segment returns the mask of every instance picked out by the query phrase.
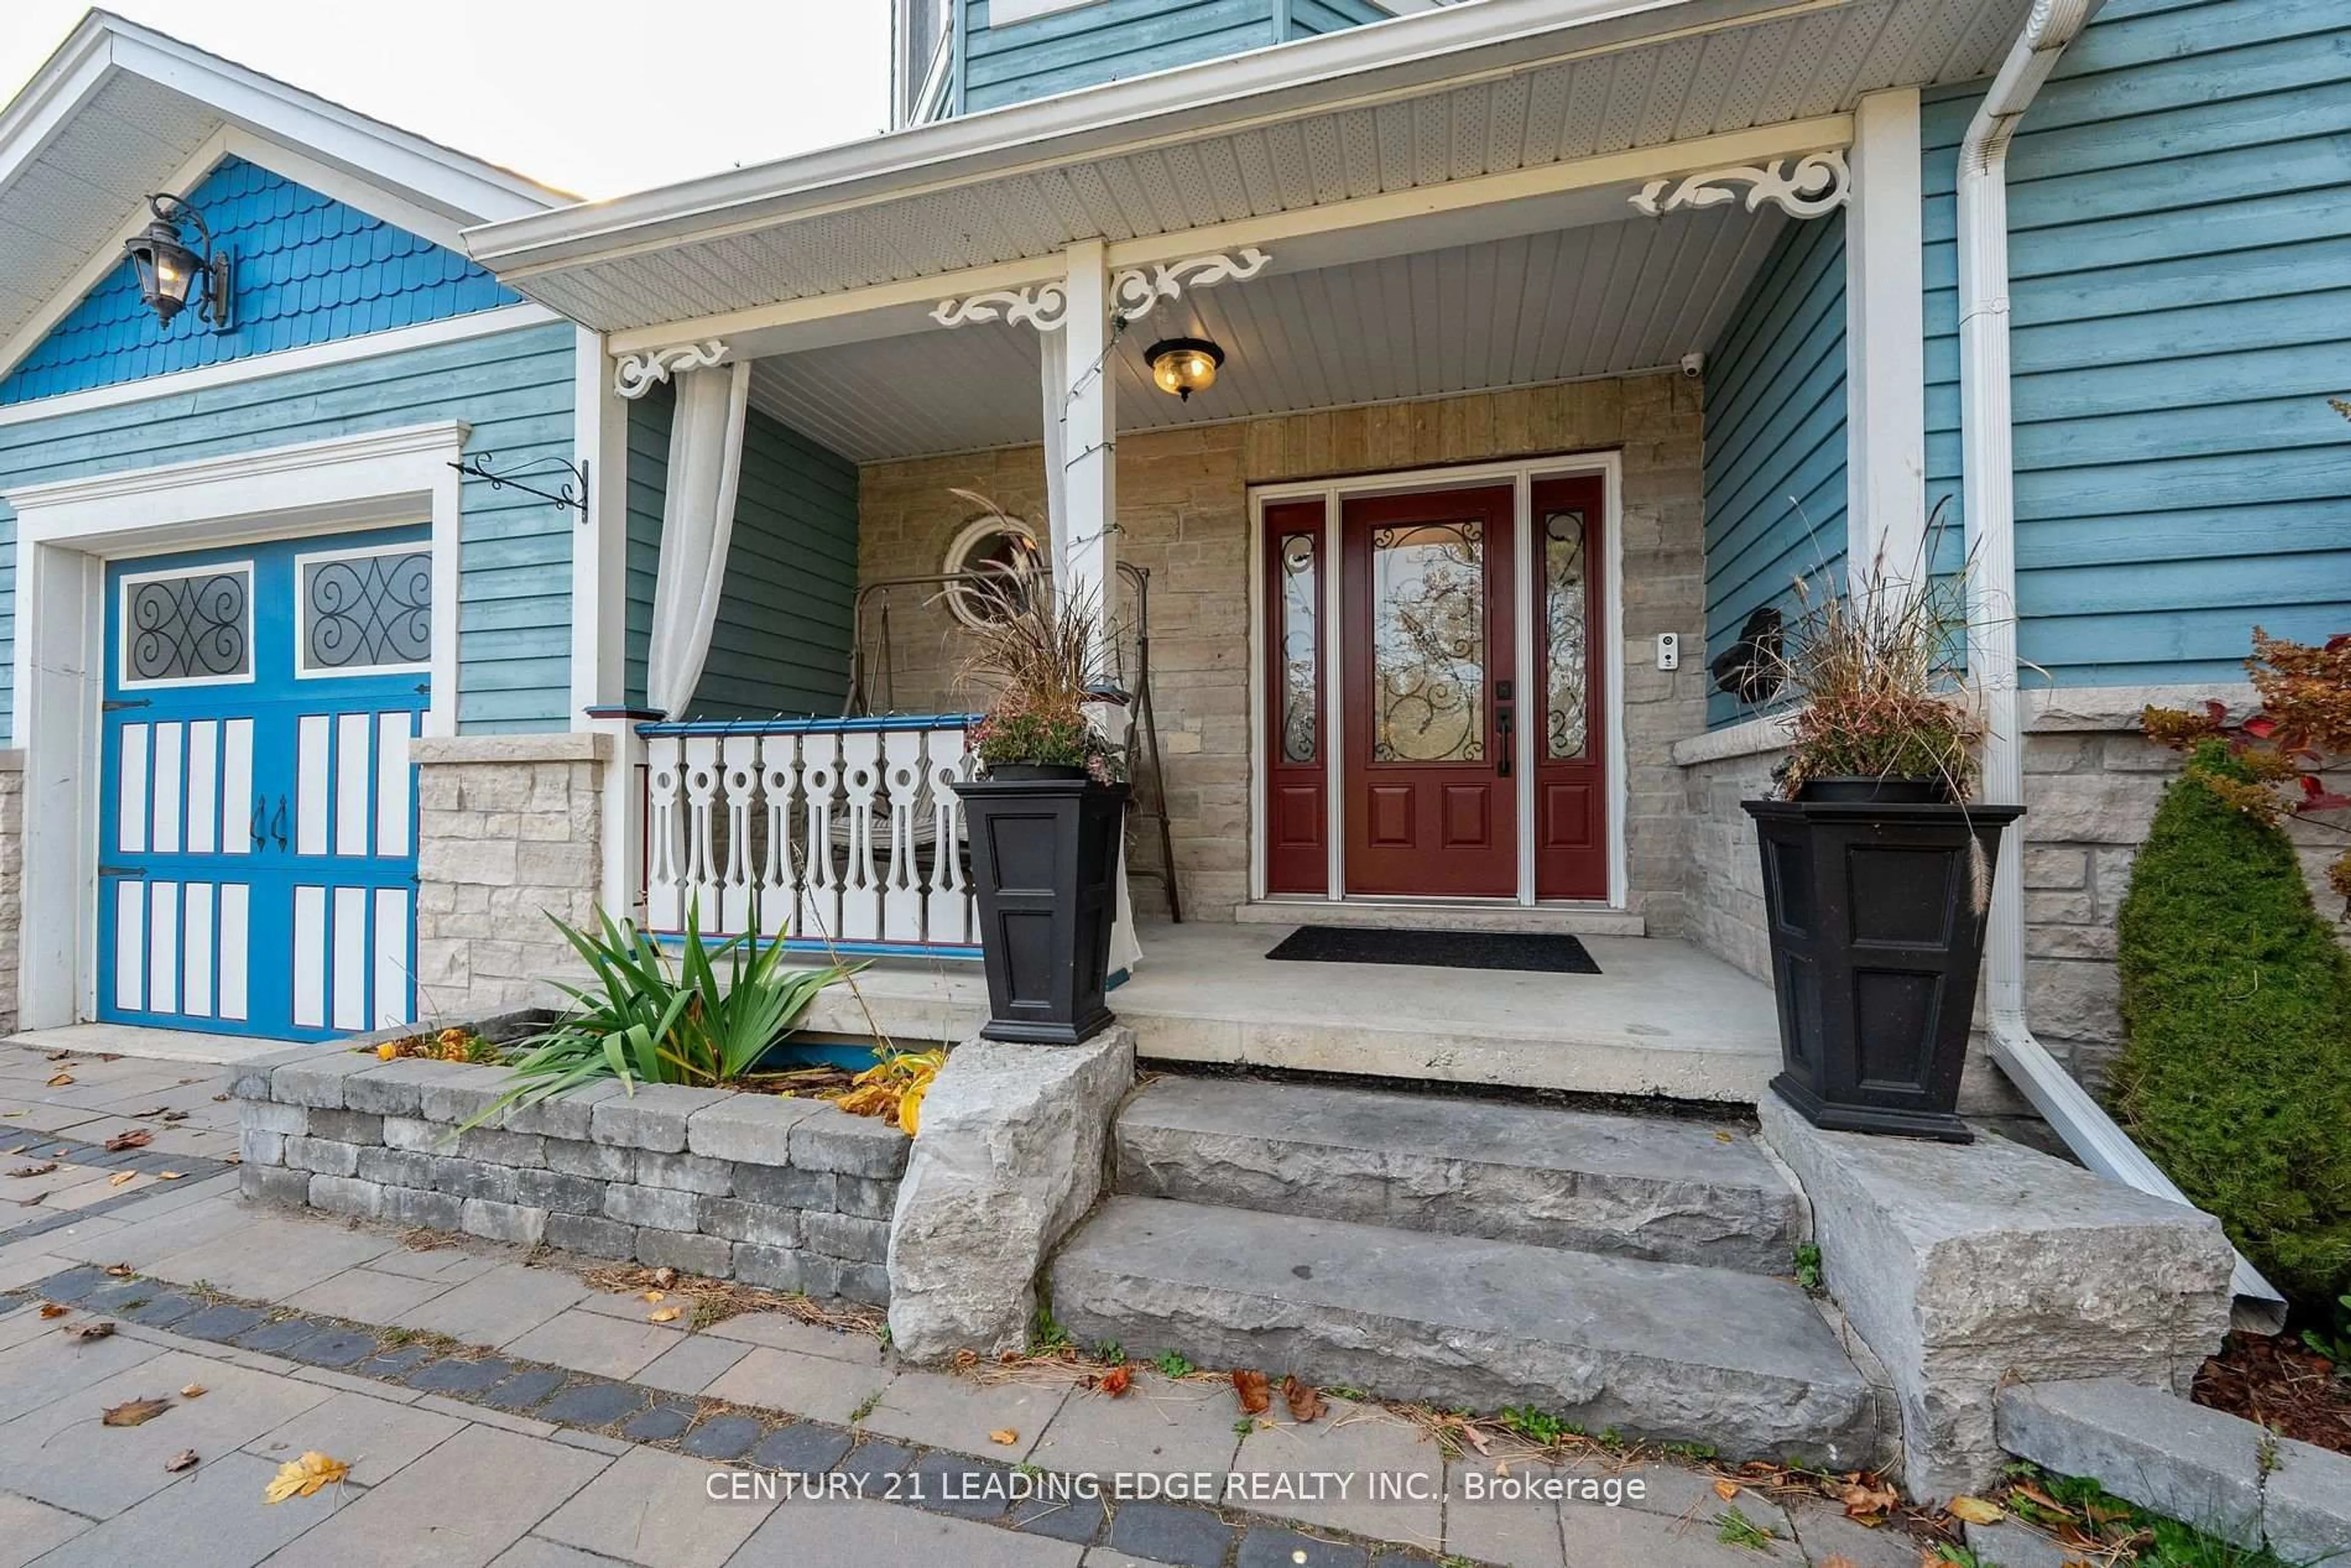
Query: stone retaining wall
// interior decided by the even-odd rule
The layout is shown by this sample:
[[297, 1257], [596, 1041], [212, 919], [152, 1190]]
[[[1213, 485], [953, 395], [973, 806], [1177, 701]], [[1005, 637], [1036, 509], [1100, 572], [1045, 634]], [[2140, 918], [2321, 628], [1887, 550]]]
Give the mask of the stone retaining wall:
[[584, 733], [423, 738], [413, 743], [419, 802], [416, 976], [421, 1016], [430, 1019], [475, 1015], [561, 1000], [547, 979], [580, 967], [549, 915], [583, 928], [593, 923], [601, 872], [604, 770], [611, 761], [611, 737]]
[[411, 1059], [391, 1062], [329, 1045], [262, 1057], [233, 1069], [231, 1091], [240, 1101], [242, 1186], [247, 1196], [357, 1216], [740, 1281], [765, 1288], [887, 1305], [889, 1228], [911, 1141], [895, 1128], [817, 1101], [640, 1083], [632, 1093], [608, 1080], [458, 1129], [494, 1103], [513, 1082], [506, 1070]]
[[23, 751], [0, 749], [0, 1035], [15, 1031], [17, 1023], [22, 895], [23, 840]]

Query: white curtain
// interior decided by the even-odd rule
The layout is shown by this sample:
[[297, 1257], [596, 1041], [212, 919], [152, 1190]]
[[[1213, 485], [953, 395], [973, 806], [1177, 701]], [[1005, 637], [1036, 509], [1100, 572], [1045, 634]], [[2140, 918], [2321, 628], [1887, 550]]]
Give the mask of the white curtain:
[[748, 362], [678, 373], [669, 454], [647, 680], [647, 704], [671, 719], [681, 716], [691, 702], [702, 674], [722, 593], [738, 488], [749, 384]]
[[[1045, 487], [1050, 561], [1056, 586], [1067, 585], [1070, 579], [1071, 542], [1068, 503], [1066, 418], [1071, 389], [1066, 333], [1040, 332]], [[1124, 845], [1121, 843], [1115, 898], [1115, 912], [1109, 962], [1110, 974], [1133, 973], [1142, 957], [1131, 905]], [[1106, 619], [1116, 600], [1115, 583], [1095, 585], [1098, 602]], [[1124, 715], [1113, 718], [1097, 708], [1097, 723], [1124, 725]]]

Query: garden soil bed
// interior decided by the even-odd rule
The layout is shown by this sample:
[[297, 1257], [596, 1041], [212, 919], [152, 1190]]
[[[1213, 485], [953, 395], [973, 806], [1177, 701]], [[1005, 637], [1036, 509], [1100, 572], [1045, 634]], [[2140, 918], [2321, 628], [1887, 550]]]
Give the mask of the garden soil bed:
[[2351, 1454], [2351, 1385], [2336, 1377], [2334, 1364], [2289, 1338], [2231, 1333], [2220, 1354], [2206, 1362], [2194, 1382], [2194, 1401], [2265, 1426], [2285, 1436], [2341, 1453]]

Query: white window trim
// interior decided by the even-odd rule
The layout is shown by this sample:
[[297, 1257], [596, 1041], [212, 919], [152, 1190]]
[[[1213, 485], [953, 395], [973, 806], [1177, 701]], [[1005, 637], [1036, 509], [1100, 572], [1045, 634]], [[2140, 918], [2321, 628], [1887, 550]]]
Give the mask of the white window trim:
[[[967, 570], [963, 561], [967, 552], [983, 539], [1008, 531], [1019, 533], [1028, 538], [1031, 547], [1042, 549], [1034, 530], [1021, 519], [1007, 516], [988, 516], [972, 519], [957, 531], [942, 559], [941, 573], [956, 575]], [[987, 631], [988, 626], [971, 612], [966, 597], [973, 591], [962, 583], [948, 583], [944, 595], [950, 612], [962, 626], [977, 631]]]
[[991, 0], [987, 23], [991, 29], [1005, 27], [1101, 3], [1101, 0]]
[[[430, 541], [387, 545], [381, 544], [343, 549], [298, 553], [294, 559], [295, 622], [292, 673], [295, 679], [323, 681], [431, 672], [432, 661], [352, 665], [306, 668], [304, 663], [310, 616], [310, 602], [304, 579], [305, 569], [313, 564], [412, 555], [431, 549]], [[427, 606], [431, 637], [437, 641], [443, 608], [436, 594]]]
[[[249, 559], [124, 574], [117, 581], [117, 685], [124, 690], [163, 690], [254, 684], [257, 677], [258, 650], [256, 643], [255, 561]], [[242, 571], [245, 578], [244, 630], [246, 651], [246, 669], [242, 674], [141, 679], [131, 676], [130, 595], [134, 588], [142, 583]]]
[[[1607, 747], [1608, 893], [1604, 908], [1629, 908], [1627, 825], [1629, 768], [1625, 736], [1622, 488], [1622, 454], [1606, 452], [1252, 486], [1249, 490], [1249, 884], [1251, 901], [1269, 900], [1264, 779], [1268, 767], [1265, 511], [1270, 504], [1311, 498], [1323, 503], [1325, 572], [1343, 570], [1340, 512], [1344, 500], [1368, 496], [1509, 483], [1513, 486], [1516, 548], [1523, 563], [1531, 548], [1532, 485], [1548, 477], [1597, 475], [1604, 480], [1602, 568], [1606, 573], [1604, 618], [1591, 640], [1594, 655], [1607, 660], [1603, 720]], [[1535, 893], [1533, 767], [1516, 768], [1519, 854], [1518, 894], [1510, 901], [1350, 895], [1345, 892], [1343, 790], [1337, 759], [1343, 758], [1343, 704], [1326, 700], [1324, 744], [1330, 768], [1325, 833], [1330, 859], [1326, 895], [1280, 895], [1285, 902], [1382, 904], [1444, 904], [1555, 908], [1600, 908], [1590, 901], [1537, 899]], [[1324, 615], [1321, 653], [1327, 693], [1333, 673], [1343, 669], [1343, 612]], [[1516, 669], [1528, 680], [1535, 675], [1532, 616], [1513, 613]], [[1536, 703], [1521, 702], [1514, 709], [1516, 755], [1534, 758]], [[1325, 600], [1331, 601], [1335, 576], [1325, 576]]]
[[454, 735], [456, 717], [461, 480], [452, 465], [460, 459], [469, 426], [454, 420], [12, 489], [4, 497], [18, 516], [13, 735], [24, 753], [26, 835], [19, 968], [20, 1029], [58, 1028], [95, 1015], [100, 715], [105, 660], [106, 568], [110, 560], [381, 528], [430, 517], [434, 601], [453, 612], [435, 615], [426, 737]]

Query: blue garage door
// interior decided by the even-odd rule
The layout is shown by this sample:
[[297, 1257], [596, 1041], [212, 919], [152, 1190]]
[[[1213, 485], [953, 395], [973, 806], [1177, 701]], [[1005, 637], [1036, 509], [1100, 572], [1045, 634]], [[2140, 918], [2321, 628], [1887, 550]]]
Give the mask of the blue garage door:
[[409, 750], [429, 701], [432, 570], [425, 529], [412, 528], [116, 562], [110, 568], [100, 817], [98, 1016], [110, 1021], [302, 1040], [404, 1022], [414, 1019], [415, 797]]

